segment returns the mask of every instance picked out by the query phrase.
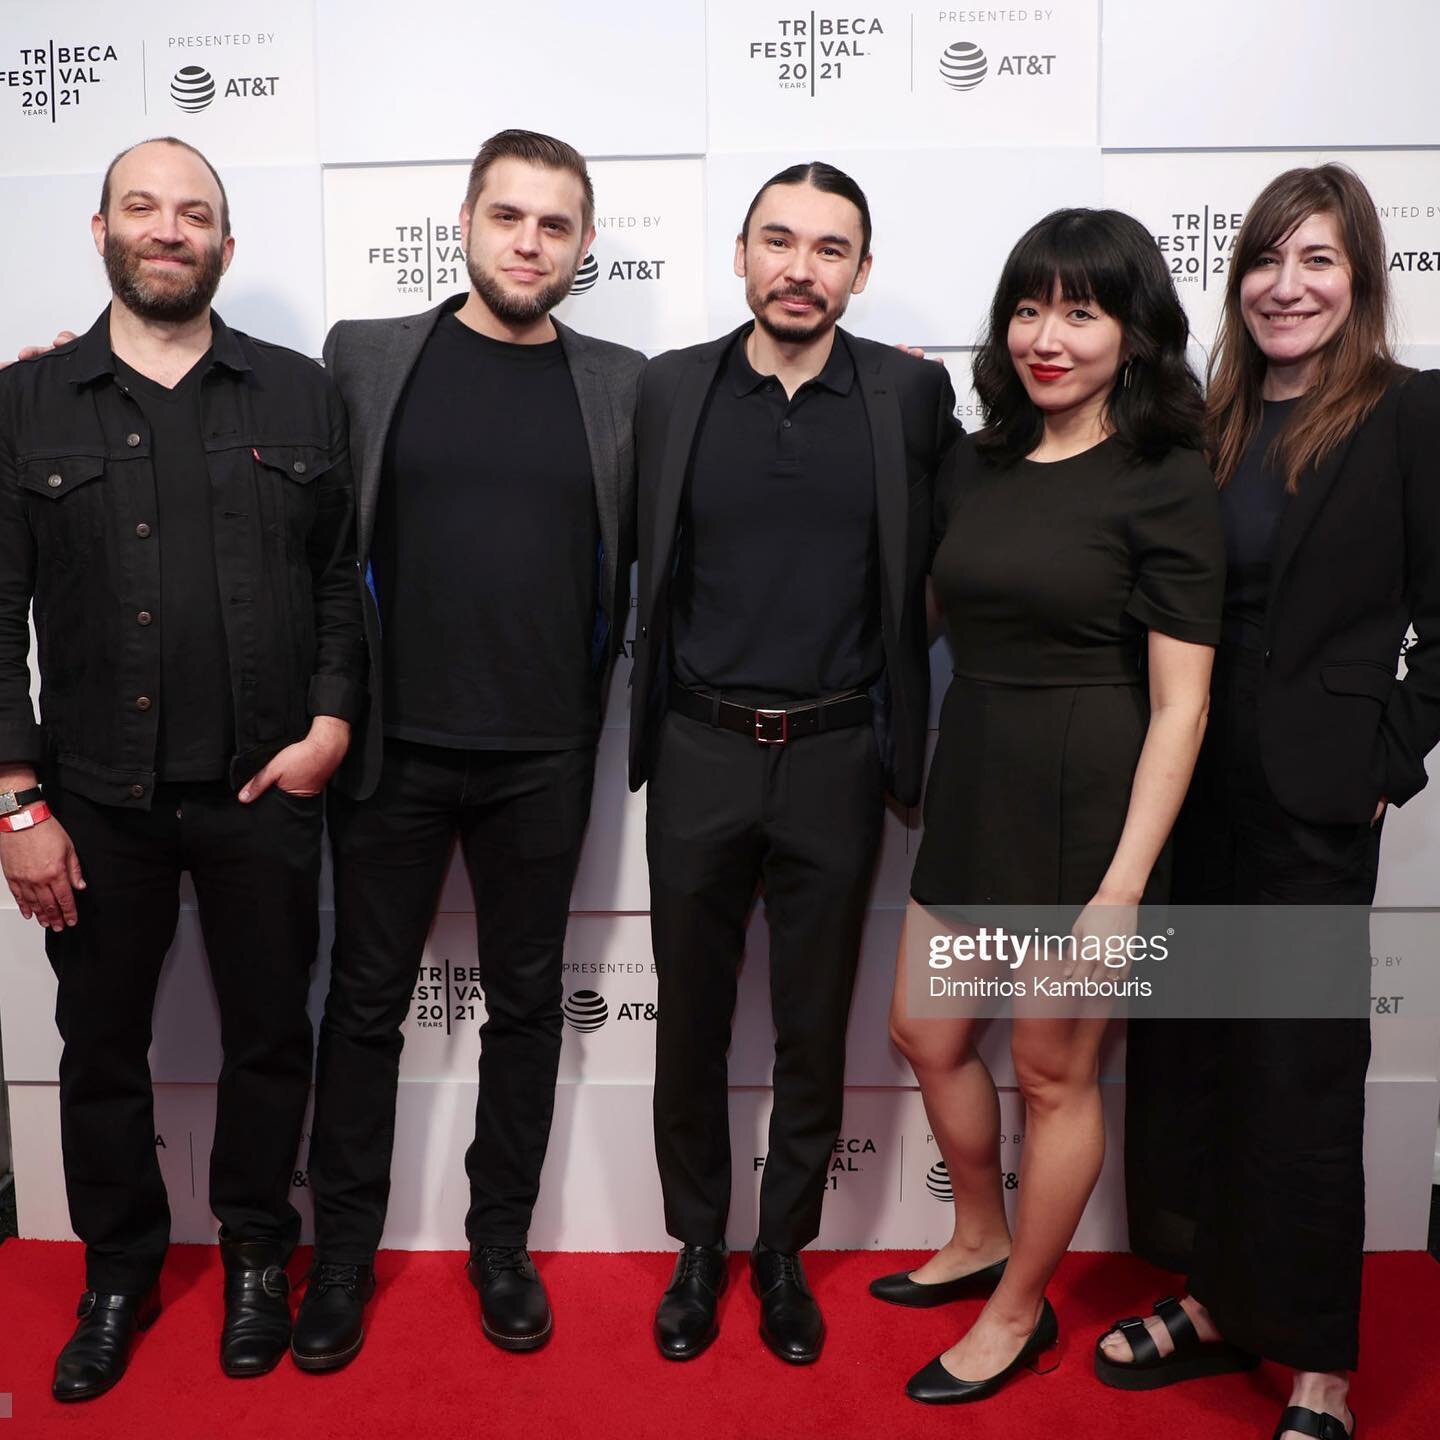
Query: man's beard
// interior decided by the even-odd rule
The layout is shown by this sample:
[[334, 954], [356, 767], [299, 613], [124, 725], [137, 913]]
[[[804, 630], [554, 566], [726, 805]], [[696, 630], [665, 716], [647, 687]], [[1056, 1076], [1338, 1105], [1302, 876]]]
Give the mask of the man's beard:
[[[132, 312], [147, 320], [177, 323], [193, 320], [206, 310], [216, 293], [223, 271], [221, 245], [197, 250], [183, 242], [171, 244], [150, 241], [142, 251], [107, 230], [103, 254], [106, 271], [114, 295]], [[142, 263], [146, 257], [174, 256], [190, 263], [188, 271], [176, 271], [170, 282], [145, 273]]]
[[[837, 323], [845, 308], [843, 304], [834, 313], [830, 311], [824, 296], [811, 290], [790, 286], [778, 287], [763, 297], [747, 278], [746, 299], [758, 325], [775, 340], [787, 343], [801, 343], [818, 338]], [[812, 318], [797, 317], [787, 321], [771, 320], [767, 307], [771, 302], [791, 297], [807, 299], [815, 307]]]
[[567, 297], [573, 284], [580, 262], [579, 255], [571, 266], [540, 291], [527, 295], [515, 295], [506, 291], [495, 277], [481, 269], [478, 263], [467, 254], [467, 270], [473, 286], [495, 318], [506, 324], [523, 325], [540, 319]]

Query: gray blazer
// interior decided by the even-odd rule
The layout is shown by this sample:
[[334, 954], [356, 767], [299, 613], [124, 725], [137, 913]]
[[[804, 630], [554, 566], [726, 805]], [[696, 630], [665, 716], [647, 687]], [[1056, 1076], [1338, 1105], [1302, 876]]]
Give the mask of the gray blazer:
[[[601, 688], [603, 693], [615, 654], [622, 645], [629, 609], [629, 573], [634, 554], [635, 467], [632, 427], [637, 387], [646, 358], [638, 351], [578, 333], [555, 320], [555, 327], [570, 369], [588, 441], [602, 549], [600, 602], [609, 625], [609, 646]], [[324, 364], [341, 391], [349, 414], [350, 457], [354, 476], [359, 570], [363, 577], [368, 571], [387, 437], [402, 391], [439, 317], [465, 303], [460, 294], [421, 314], [402, 318], [340, 321], [331, 329], [324, 346]], [[368, 584], [365, 588], [366, 635], [370, 658], [366, 701], [347, 756], [333, 783], [352, 798], [365, 799], [379, 782], [383, 740], [378, 612]]]

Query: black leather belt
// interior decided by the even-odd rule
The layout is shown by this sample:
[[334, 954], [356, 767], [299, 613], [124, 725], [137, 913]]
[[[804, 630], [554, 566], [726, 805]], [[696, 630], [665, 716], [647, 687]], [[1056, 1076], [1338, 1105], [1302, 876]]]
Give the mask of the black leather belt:
[[670, 708], [687, 718], [745, 735], [761, 745], [781, 745], [804, 736], [869, 723], [872, 713], [871, 701], [865, 693], [851, 692], [822, 700], [781, 708], [751, 707], [672, 684], [670, 691]]

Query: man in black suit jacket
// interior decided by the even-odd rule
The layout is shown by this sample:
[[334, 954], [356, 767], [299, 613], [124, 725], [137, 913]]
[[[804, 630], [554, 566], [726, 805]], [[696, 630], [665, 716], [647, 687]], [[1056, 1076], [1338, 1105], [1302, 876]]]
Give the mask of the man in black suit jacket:
[[368, 695], [349, 763], [332, 786], [329, 817], [335, 859], [336, 941], [318, 1055], [310, 1174], [316, 1214], [315, 1264], [294, 1332], [292, 1355], [305, 1370], [333, 1370], [358, 1354], [387, 1203], [402, 1032], [439, 891], [457, 833], [473, 887], [485, 1003], [475, 1138], [465, 1157], [472, 1198], [466, 1224], [484, 1334], [503, 1349], [531, 1350], [549, 1338], [552, 1315], [525, 1245], [549, 1136], [561, 1039], [562, 955], [571, 891], [588, 811], [605, 684], [624, 629], [633, 543], [633, 405], [643, 357], [633, 350], [578, 334], [550, 319], [593, 239], [593, 194], [583, 158], [568, 144], [527, 131], [505, 131], [485, 143], [475, 161], [459, 222], [473, 288], [418, 317], [338, 323], [325, 344], [326, 365], [348, 403], [357, 487], [358, 549], [367, 578]]
[[655, 1320], [656, 1343], [667, 1358], [690, 1359], [714, 1339], [731, 1187], [726, 1060], [745, 925], [758, 883], [764, 888], [771, 941], [771, 996], [777, 1034], [772, 1117], [751, 1276], [762, 1298], [762, 1339], [785, 1361], [816, 1360], [825, 1330], [797, 1254], [818, 1232], [827, 1165], [842, 1120], [845, 1028], [887, 788], [904, 804], [919, 796], [928, 700], [924, 603], [933, 474], [956, 432], [954, 394], [945, 370], [837, 329], [850, 295], [862, 291], [871, 271], [869, 206], [853, 179], [816, 162], [781, 172], [752, 201], [734, 256], [755, 321], [718, 341], [658, 357], [645, 371], [637, 415], [639, 588], [630, 752], [630, 786], [649, 783], [647, 834], [653, 942], [659, 983], [654, 1127], [668, 1229], [684, 1246]]

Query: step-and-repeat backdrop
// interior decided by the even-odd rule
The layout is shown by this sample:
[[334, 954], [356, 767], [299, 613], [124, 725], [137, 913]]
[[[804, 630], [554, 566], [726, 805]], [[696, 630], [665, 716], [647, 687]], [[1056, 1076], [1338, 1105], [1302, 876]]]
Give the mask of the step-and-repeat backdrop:
[[[90, 322], [108, 297], [88, 228], [106, 163], [121, 146], [169, 133], [202, 147], [225, 175], [238, 245], [218, 306], [232, 325], [318, 356], [327, 326], [342, 318], [416, 312], [465, 287], [457, 219], [469, 159], [487, 134], [516, 125], [562, 135], [593, 159], [598, 239], [560, 314], [571, 325], [654, 353], [715, 335], [745, 318], [742, 287], [731, 271], [732, 240], [754, 189], [795, 160], [829, 159], [867, 189], [875, 220], [873, 278], [846, 323], [875, 339], [924, 345], [951, 365], [966, 425], [976, 422], [969, 360], [1004, 253], [1031, 221], [1058, 205], [1116, 205], [1141, 217], [1169, 259], [1203, 358], [1214, 332], [1231, 244], [1249, 202], [1268, 178], [1291, 165], [1343, 158], [1366, 179], [1382, 212], [1406, 358], [1440, 364], [1440, 114], [1432, 95], [1440, 11], [1425, 0], [1256, 5], [1251, 1], [1051, 0], [1047, 5], [929, 6], [886, 0], [804, 9], [758, 0], [551, 0], [543, 12], [444, 0], [192, 1], [181, 10], [157, 0], [0, 0], [0, 353]], [[560, 1097], [533, 1239], [537, 1248], [628, 1249], [666, 1246], [648, 1121], [657, 989], [649, 952], [642, 795], [628, 795], [623, 777], [629, 664], [621, 662], [602, 739], [593, 817], [571, 906]], [[949, 1237], [949, 1185], [910, 1075], [885, 1036], [890, 979], [919, 816], [892, 809], [873, 897], [850, 1030], [846, 1119], [833, 1156], [821, 1246], [924, 1246]], [[407, 1021], [387, 1245], [460, 1248], [467, 1200], [461, 1161], [473, 1115], [477, 1032], [484, 1015], [467, 888], [458, 862], [447, 882]], [[1369, 1245], [1423, 1248], [1440, 1086], [1435, 1028], [1404, 1018], [1404, 973], [1381, 958], [1368, 1106]], [[69, 1236], [59, 1155], [53, 988], [38, 929], [21, 920], [7, 896], [0, 912], [0, 1015], [22, 1234]], [[205, 1190], [219, 1030], [189, 891], [155, 1020], [156, 1139], [181, 1240], [213, 1237]], [[746, 953], [731, 1061], [735, 1244], [750, 1243], [764, 1153], [772, 1038], [763, 906], [757, 906]], [[1387, 820], [1381, 903], [1440, 902], [1440, 785]], [[1114, 1033], [1103, 1057], [1110, 1154], [1075, 1245], [1123, 1249], [1123, 1033]], [[1026, 1136], [1003, 1024], [982, 1039], [1002, 1092], [1002, 1170], [1013, 1203]], [[315, 968], [311, 1005], [318, 1020], [328, 974], [326, 938]], [[303, 1145], [293, 1191], [307, 1209]], [[936, 711], [948, 665], [936, 646]]]

